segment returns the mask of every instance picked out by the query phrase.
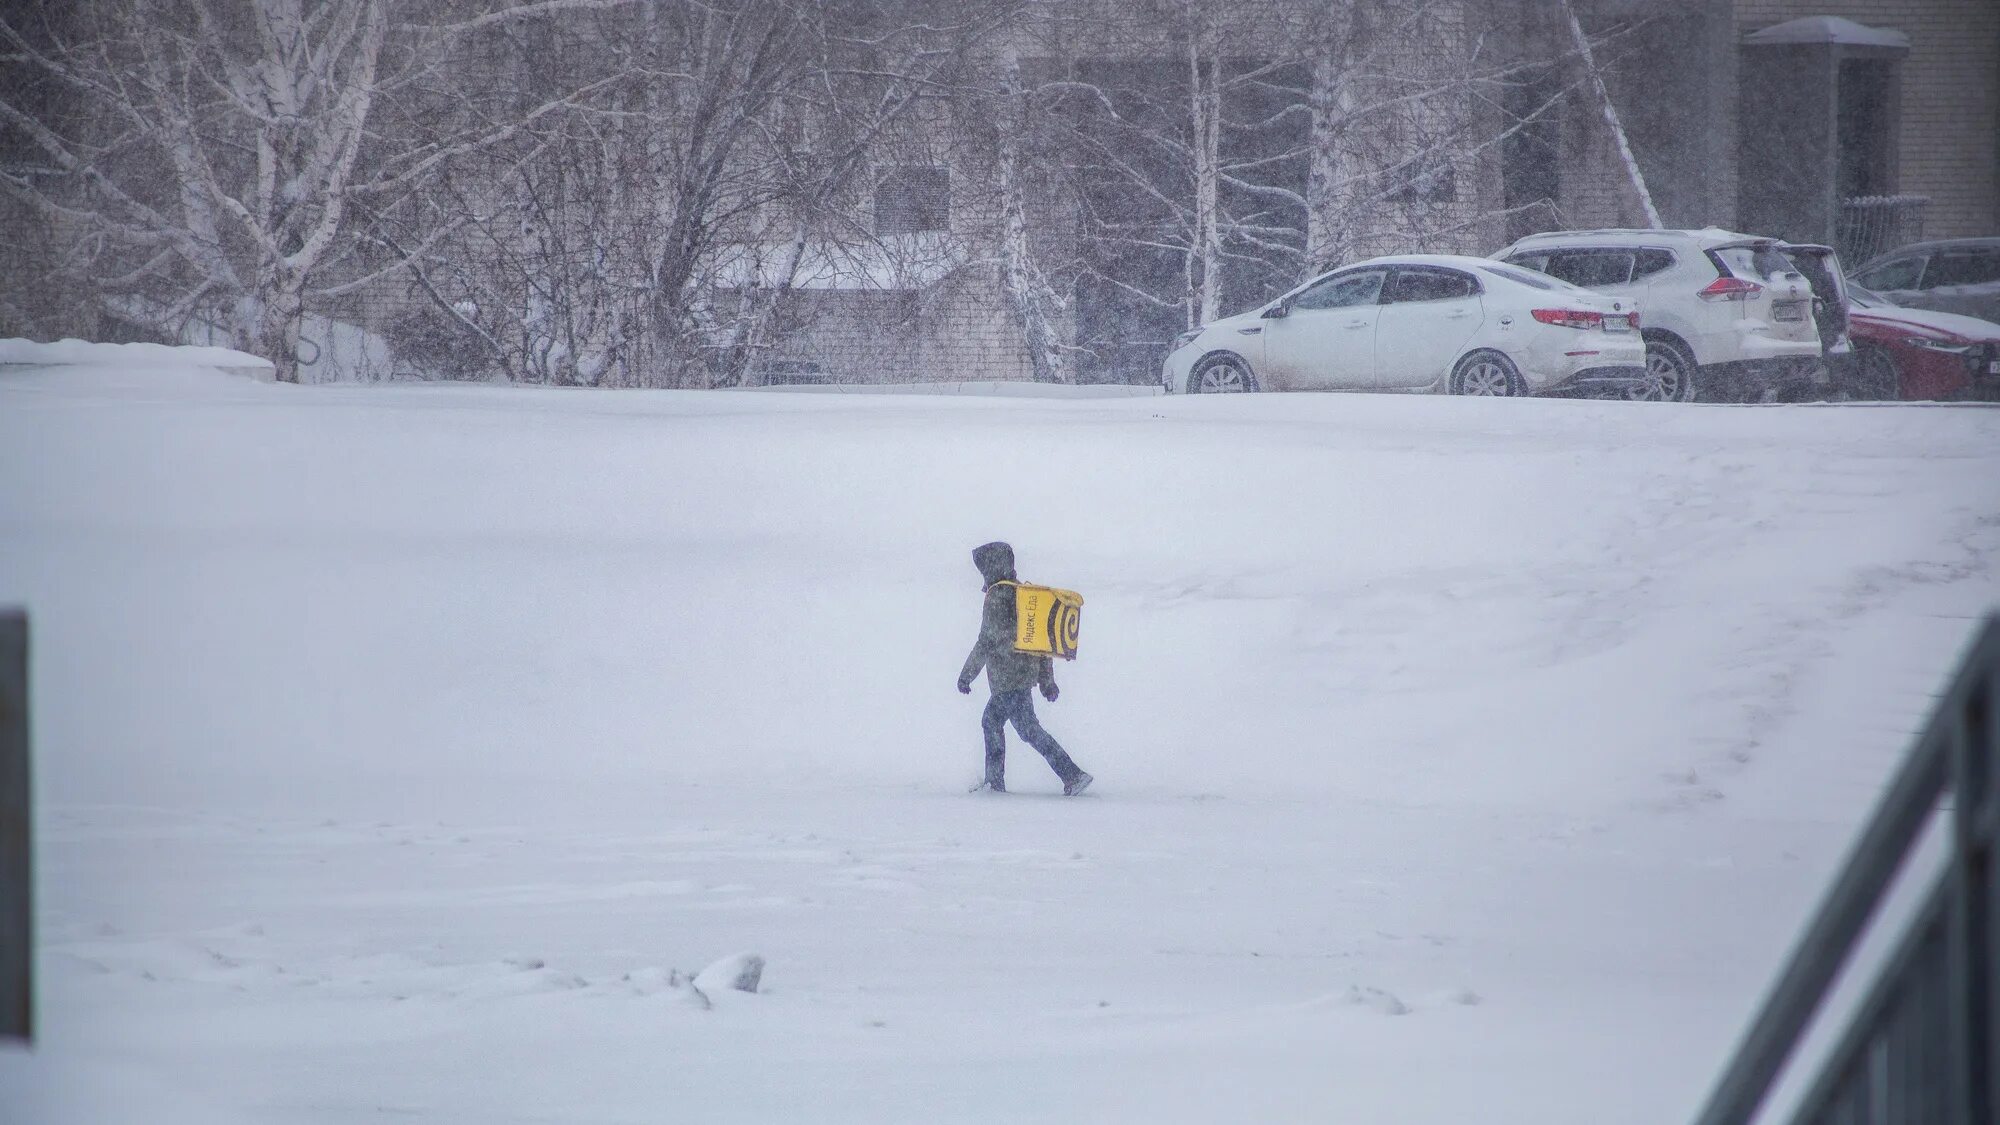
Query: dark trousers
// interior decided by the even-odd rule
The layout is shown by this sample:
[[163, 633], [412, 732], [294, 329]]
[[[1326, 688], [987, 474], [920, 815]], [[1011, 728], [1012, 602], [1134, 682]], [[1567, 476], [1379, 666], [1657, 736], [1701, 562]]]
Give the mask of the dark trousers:
[[984, 711], [982, 721], [985, 746], [985, 781], [995, 786], [1004, 785], [1005, 748], [1004, 726], [1011, 721], [1019, 736], [1037, 750], [1066, 785], [1073, 781], [1081, 772], [1057, 741], [1042, 727], [1035, 714], [1030, 688], [993, 693]]

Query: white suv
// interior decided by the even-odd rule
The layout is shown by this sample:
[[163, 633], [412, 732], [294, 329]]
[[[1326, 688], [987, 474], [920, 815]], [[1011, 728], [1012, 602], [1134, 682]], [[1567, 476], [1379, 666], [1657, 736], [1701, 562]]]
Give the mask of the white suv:
[[1751, 401], [1827, 386], [1831, 378], [1822, 355], [1847, 350], [1844, 297], [1838, 264], [1830, 250], [1709, 228], [1701, 230], [1618, 229], [1543, 233], [1523, 238], [1493, 256], [1509, 263], [1539, 270], [1579, 286], [1634, 300], [1641, 313], [1650, 379], [1641, 397]]

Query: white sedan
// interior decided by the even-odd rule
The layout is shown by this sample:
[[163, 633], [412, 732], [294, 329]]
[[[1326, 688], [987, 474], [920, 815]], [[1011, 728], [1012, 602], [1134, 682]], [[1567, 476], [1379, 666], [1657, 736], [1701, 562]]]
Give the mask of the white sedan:
[[1254, 310], [1218, 320], [1180, 335], [1165, 362], [1163, 377], [1169, 393], [1342, 389], [1514, 396], [1565, 390], [1639, 391], [1648, 378], [1637, 310], [1626, 300], [1585, 290], [1540, 273], [1482, 258], [1442, 255], [1407, 255], [1372, 259], [1330, 272]]

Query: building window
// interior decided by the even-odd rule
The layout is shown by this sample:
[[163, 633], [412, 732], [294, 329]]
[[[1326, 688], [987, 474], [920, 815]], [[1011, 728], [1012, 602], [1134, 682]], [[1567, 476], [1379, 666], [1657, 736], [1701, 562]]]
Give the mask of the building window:
[[948, 169], [936, 166], [908, 166], [890, 169], [883, 177], [876, 190], [874, 225], [877, 235], [889, 235], [948, 229], [950, 202], [950, 186]]

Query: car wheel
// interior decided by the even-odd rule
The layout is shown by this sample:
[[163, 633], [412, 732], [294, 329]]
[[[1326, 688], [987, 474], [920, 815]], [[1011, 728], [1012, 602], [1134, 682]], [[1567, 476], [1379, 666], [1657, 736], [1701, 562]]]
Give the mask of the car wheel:
[[1203, 359], [1192, 372], [1189, 381], [1189, 393], [1245, 393], [1258, 391], [1259, 387], [1246, 362], [1234, 355], [1222, 354]]
[[1870, 400], [1898, 401], [1901, 397], [1899, 372], [1892, 357], [1885, 349], [1874, 347], [1857, 348], [1855, 397]]
[[1647, 342], [1645, 360], [1647, 379], [1643, 385], [1627, 392], [1627, 399], [1647, 401], [1688, 402], [1694, 398], [1694, 383], [1695, 363], [1682, 349], [1664, 342]]
[[1526, 388], [1514, 364], [1502, 354], [1492, 351], [1479, 351], [1466, 356], [1454, 370], [1450, 383], [1452, 394], [1492, 397], [1518, 397], [1526, 395]]

